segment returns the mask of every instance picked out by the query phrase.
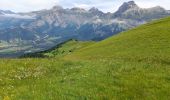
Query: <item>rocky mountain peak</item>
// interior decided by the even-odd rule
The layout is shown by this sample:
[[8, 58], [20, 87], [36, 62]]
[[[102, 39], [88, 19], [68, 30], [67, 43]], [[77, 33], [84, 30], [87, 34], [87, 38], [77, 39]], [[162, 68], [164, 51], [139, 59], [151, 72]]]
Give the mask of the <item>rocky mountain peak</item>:
[[119, 7], [122, 8], [126, 8], [127, 9], [134, 8], [138, 7], [136, 3], [134, 1], [130, 1], [128, 2], [124, 2], [122, 6]]
[[138, 9], [139, 8], [137, 4], [133, 1], [128, 1], [130, 2], [124, 2], [123, 5], [120, 6], [117, 12], [115, 12], [116, 15], [120, 15], [120, 14], [125, 12], [126, 11], [130, 9]]
[[95, 15], [102, 16], [104, 13], [98, 9], [94, 7], [90, 9], [89, 8], [89, 12]]
[[15, 14], [15, 13], [9, 10], [0, 10], [0, 14]]
[[165, 9], [164, 8], [160, 6], [155, 6], [157, 7], [153, 7], [150, 9], [161, 11], [165, 11]]
[[86, 10], [82, 8], [76, 7], [70, 9], [72, 10], [71, 11], [78, 12], [82, 13], [80, 12], [86, 12]]
[[119, 7], [118, 12], [117, 10], [114, 14], [114, 17], [119, 17], [120, 16], [125, 12], [129, 10], [136, 9], [140, 9], [137, 4], [133, 1], [128, 1], [130, 2], [125, 2]]
[[92, 8], [88, 10], [91, 12], [98, 12], [99, 10], [97, 8], [93, 7]]
[[136, 8], [138, 8], [138, 6], [134, 1], [130, 1], [128, 2], [122, 3], [124, 4], [120, 6], [119, 10], [123, 12], [129, 9]]
[[63, 7], [58, 5], [57, 5], [53, 7], [52, 10], [56, 10], [55, 11], [59, 10], [63, 10]]

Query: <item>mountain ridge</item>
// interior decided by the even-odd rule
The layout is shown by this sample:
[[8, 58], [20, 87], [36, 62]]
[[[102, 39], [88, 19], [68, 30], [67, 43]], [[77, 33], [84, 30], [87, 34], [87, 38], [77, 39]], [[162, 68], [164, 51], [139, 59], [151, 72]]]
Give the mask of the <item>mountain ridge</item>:
[[[35, 11], [27, 13], [22, 13], [12, 14], [12, 16], [6, 15], [0, 16], [0, 30], [2, 30], [3, 35], [7, 35], [4, 37], [10, 37], [9, 41], [13, 41], [17, 39], [21, 39], [22, 41], [27, 42], [26, 37], [23, 37], [19, 34], [17, 38], [13, 38], [12, 30], [10, 34], [9, 31], [4, 31], [6, 30], [10, 30], [16, 28], [16, 33], [18, 28], [18, 34], [20, 31], [25, 29], [30, 31], [30, 35], [31, 34], [35, 34], [31, 36], [32, 39], [37, 39], [37, 37], [42, 37], [43, 39], [42, 43], [40, 44], [45, 44], [42, 47], [44, 46], [43, 50], [46, 49], [46, 44], [50, 42], [51, 44], [55, 45], [62, 41], [66, 41], [68, 39], [75, 39], [85, 41], [93, 40], [95, 41], [99, 41], [126, 30], [133, 28], [137, 26], [148, 22], [152, 20], [161, 18], [170, 15], [169, 11], [166, 10], [160, 7], [156, 7], [147, 9], [140, 8], [136, 5], [134, 1], [129, 1], [131, 2], [126, 2], [121, 6], [120, 7], [118, 11], [114, 13], [104, 13], [96, 8], [92, 8], [88, 10], [87, 10], [80, 8], [76, 8], [66, 9], [60, 6], [54, 6], [53, 8], [46, 10]], [[9, 42], [4, 40], [1, 42], [5, 42]], [[34, 43], [33, 43], [29, 45], [34, 45]], [[36, 48], [34, 49], [38, 49], [40, 48]], [[7, 32], [9, 33], [4, 33]]]

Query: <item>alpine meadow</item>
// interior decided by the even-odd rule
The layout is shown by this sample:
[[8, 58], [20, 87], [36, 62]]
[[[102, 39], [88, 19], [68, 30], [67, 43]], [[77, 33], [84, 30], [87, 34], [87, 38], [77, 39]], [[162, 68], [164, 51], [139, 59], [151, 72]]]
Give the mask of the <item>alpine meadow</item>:
[[[55, 11], [50, 11], [45, 10], [29, 13], [28, 16], [36, 13], [42, 16], [37, 19], [30, 19], [26, 21], [26, 19], [22, 17], [22, 23], [20, 19], [11, 18], [10, 22], [11, 27], [5, 28], [0, 27], [0, 35], [5, 36], [0, 38], [0, 100], [170, 100], [170, 16], [169, 18], [170, 12], [160, 7], [145, 9], [147, 8], [139, 8], [134, 1], [124, 2], [117, 12], [112, 15], [109, 13], [103, 13], [94, 8], [90, 10], [97, 10], [98, 14], [96, 15], [90, 15], [92, 14], [96, 14], [79, 8], [73, 9], [75, 12], [68, 13], [71, 9], [65, 9], [57, 6]], [[56, 12], [63, 16], [64, 20], [60, 18], [57, 21], [64, 26], [58, 27], [46, 26], [41, 20], [47, 20], [45, 23], [52, 22], [46, 19], [47, 13], [52, 15]], [[95, 23], [91, 22], [93, 16], [97, 17], [101, 22], [97, 24], [95, 18]], [[33, 29], [30, 23], [34, 23], [37, 22], [41, 27], [36, 26]], [[26, 18], [26, 13], [17, 13], [25, 16]], [[55, 32], [51, 33], [47, 36], [45, 32]], [[62, 33], [60, 34], [54, 35], [56, 31]], [[71, 20], [66, 18], [69, 13]], [[89, 22], [83, 25], [84, 21], [87, 21]], [[112, 22], [108, 22], [112, 19], [116, 19]], [[8, 11], [3, 13], [13, 13]], [[62, 22], [60, 21], [68, 21], [68, 23]], [[10, 23], [1, 24], [0, 25], [6, 25]], [[76, 20], [75, 17], [81, 18]], [[17, 29], [12, 26], [16, 25]], [[0, 14], [0, 22], [2, 21]], [[20, 29], [17, 25], [21, 25]], [[62, 10], [64, 13], [60, 14]], [[80, 19], [82, 18], [88, 18], [86, 19]]]

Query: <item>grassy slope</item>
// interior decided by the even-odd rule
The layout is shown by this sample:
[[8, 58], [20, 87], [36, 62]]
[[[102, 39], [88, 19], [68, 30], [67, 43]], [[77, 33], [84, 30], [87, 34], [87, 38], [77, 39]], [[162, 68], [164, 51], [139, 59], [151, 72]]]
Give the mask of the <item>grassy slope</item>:
[[[135, 29], [129, 31], [95, 44], [77, 50], [70, 55], [65, 56], [65, 60], [59, 59], [54, 57], [41, 59], [40, 58], [14, 59], [0, 59], [0, 99], [25, 100], [72, 100], [84, 100], [88, 99], [97, 100], [103, 99], [110, 100], [168, 100], [170, 99], [170, 83], [170, 64], [168, 63], [169, 55], [169, 44], [170, 38], [169, 36], [170, 18], [166, 18], [156, 22], [141, 26]], [[70, 48], [71, 44], [70, 44], [65, 47]], [[68, 51], [71, 49], [65, 49], [64, 50]]]
[[77, 52], [72, 56], [70, 57], [85, 58], [89, 58], [93, 59], [98, 58], [115, 58], [126, 59], [145, 60], [150, 59], [157, 60], [161, 60], [169, 62], [170, 60], [170, 35], [170, 18], [166, 18], [161, 20], [149, 23], [150, 24], [143, 25], [139, 27], [122, 33], [98, 43], [82, 49]]

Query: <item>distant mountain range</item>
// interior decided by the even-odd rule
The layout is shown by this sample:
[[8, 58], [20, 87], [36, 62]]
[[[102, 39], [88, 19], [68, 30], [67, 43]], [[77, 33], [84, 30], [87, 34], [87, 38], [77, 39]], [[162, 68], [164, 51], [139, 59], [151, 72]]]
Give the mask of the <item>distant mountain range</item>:
[[[145, 9], [146, 8], [141, 8], [137, 5], [136, 5], [134, 1], [124, 2], [120, 7], [115, 13], [105, 13], [101, 11], [96, 8], [92, 8], [87, 10], [80, 8], [65, 9], [60, 6], [55, 6], [51, 9], [47, 10], [36, 11], [27, 13], [17, 13], [10, 11], [6, 11], [0, 10], [0, 54], [9, 53], [13, 54], [22, 51], [21, 54], [29, 52], [34, 52], [43, 50], [48, 49], [60, 43], [69, 39], [74, 39], [86, 41], [91, 40], [99, 41], [118, 33], [129, 29], [145, 23], [152, 20], [161, 18], [170, 15], [170, 11], [166, 10], [163, 8], [158, 6], [156, 7]], [[16, 49], [18, 47], [21, 49]]]

